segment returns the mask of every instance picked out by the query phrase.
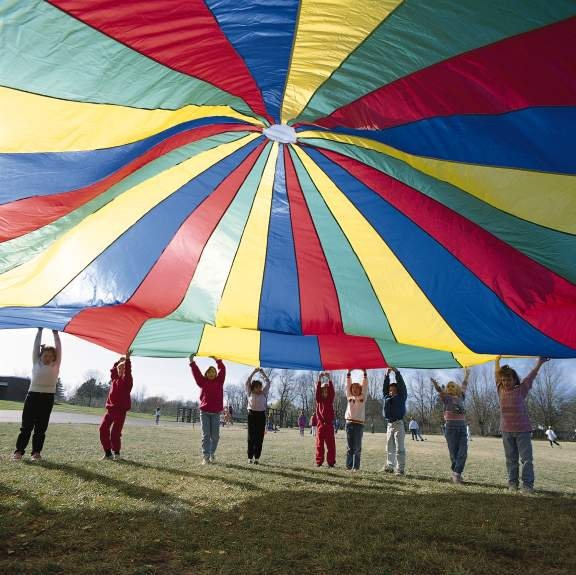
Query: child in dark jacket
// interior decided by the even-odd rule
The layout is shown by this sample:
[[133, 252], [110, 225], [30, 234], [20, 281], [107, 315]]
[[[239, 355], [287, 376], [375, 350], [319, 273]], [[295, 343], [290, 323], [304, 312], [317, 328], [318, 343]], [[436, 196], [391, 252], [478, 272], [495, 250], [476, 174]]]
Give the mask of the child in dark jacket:
[[317, 422], [316, 445], [316, 462], [317, 466], [321, 466], [324, 461], [324, 446], [326, 446], [326, 460], [329, 467], [334, 467], [336, 460], [336, 452], [334, 428], [334, 411], [333, 404], [335, 396], [335, 389], [328, 373], [321, 373], [316, 386], [316, 412]]
[[[406, 456], [405, 447], [405, 433], [404, 418], [406, 411], [407, 390], [403, 378], [398, 369], [394, 368], [389, 368], [386, 373], [383, 386], [383, 393], [384, 397], [383, 408], [383, 415], [387, 422], [387, 461], [384, 470], [397, 475], [404, 475], [405, 471]], [[395, 382], [390, 383], [390, 373], [393, 370], [395, 374]]]
[[121, 459], [120, 451], [121, 449], [121, 439], [122, 431], [126, 416], [131, 407], [131, 393], [133, 382], [130, 357], [132, 352], [130, 349], [124, 357], [120, 358], [114, 365], [111, 371], [111, 385], [106, 404], [106, 412], [99, 428], [100, 434], [100, 440], [105, 453], [102, 459], [106, 460], [113, 459], [117, 460]]

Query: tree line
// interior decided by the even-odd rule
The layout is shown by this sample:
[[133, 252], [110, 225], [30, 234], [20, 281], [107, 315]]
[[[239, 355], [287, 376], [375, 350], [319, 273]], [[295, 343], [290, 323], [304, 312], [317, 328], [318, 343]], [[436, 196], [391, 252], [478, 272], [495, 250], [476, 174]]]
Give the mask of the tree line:
[[[549, 361], [541, 369], [528, 397], [528, 405], [533, 425], [544, 429], [549, 425], [564, 435], [572, 435], [576, 429], [576, 392], [564, 383], [563, 374], [558, 364]], [[315, 407], [315, 386], [319, 373], [314, 371], [297, 371], [282, 369], [265, 369], [272, 382], [269, 406], [273, 411], [278, 426], [292, 425], [300, 411], [311, 417]], [[470, 372], [466, 401], [468, 422], [474, 434], [485, 435], [496, 435], [499, 430], [499, 407], [492, 364], [473, 367]], [[408, 391], [407, 418], [415, 418], [425, 433], [439, 433], [443, 421], [441, 404], [429, 378], [436, 374], [423, 370], [402, 370]], [[88, 372], [85, 381], [67, 398], [70, 403], [95, 407], [104, 406], [111, 382], [102, 381], [99, 372]], [[386, 428], [382, 416], [382, 392], [385, 370], [369, 370], [369, 398], [366, 404], [366, 420], [367, 430], [382, 431]], [[132, 411], [153, 413], [156, 407], [160, 407], [164, 416], [175, 416], [178, 407], [198, 407], [198, 403], [193, 401], [169, 400], [161, 396], [146, 396], [146, 389], [140, 389], [132, 395]], [[237, 417], [245, 416], [247, 407], [247, 397], [244, 382], [225, 384], [225, 405], [230, 406]], [[343, 420], [347, 402], [345, 391], [345, 371], [331, 372], [336, 394], [334, 407], [338, 418]]]

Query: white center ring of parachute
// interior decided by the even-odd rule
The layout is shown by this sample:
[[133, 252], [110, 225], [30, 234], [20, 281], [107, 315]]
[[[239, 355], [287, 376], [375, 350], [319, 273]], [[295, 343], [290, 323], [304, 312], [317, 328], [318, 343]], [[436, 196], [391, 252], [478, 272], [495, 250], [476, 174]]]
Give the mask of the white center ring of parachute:
[[284, 144], [293, 143], [297, 143], [297, 136], [295, 130], [290, 126], [283, 124], [275, 124], [263, 130], [263, 134], [270, 140]]

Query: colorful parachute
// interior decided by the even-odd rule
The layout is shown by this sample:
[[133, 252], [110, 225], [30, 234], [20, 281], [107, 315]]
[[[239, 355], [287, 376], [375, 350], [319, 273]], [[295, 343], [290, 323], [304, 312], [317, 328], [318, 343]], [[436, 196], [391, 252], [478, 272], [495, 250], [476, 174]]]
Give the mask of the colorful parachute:
[[249, 364], [310, 369], [377, 366], [450, 367], [484, 361], [494, 354], [576, 357], [576, 5], [574, 0], [541, 2], [486, 0], [186, 0], [0, 0], [0, 328], [43, 326], [66, 331], [119, 352], [133, 346], [137, 355], [176, 357], [196, 351]]

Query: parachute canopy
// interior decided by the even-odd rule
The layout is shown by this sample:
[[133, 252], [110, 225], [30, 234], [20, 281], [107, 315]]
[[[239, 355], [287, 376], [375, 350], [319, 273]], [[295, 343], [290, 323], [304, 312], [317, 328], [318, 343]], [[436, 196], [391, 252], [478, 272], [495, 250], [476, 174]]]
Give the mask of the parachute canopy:
[[0, 0], [0, 328], [43, 326], [68, 332], [120, 352], [132, 347], [137, 355], [176, 357], [196, 352], [254, 365], [315, 369], [386, 366], [453, 367], [486, 361], [496, 354], [576, 357], [576, 41], [575, 1], [425, 0], [147, 0], [116, 2], [105, 0]]

